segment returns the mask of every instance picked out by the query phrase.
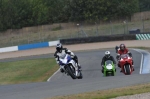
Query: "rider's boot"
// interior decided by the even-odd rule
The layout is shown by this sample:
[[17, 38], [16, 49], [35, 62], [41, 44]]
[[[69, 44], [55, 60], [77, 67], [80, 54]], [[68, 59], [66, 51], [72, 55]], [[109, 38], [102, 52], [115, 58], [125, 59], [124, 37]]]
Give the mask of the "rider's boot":
[[64, 71], [61, 67], [60, 69], [60, 72], [63, 73], [64, 73]]
[[68, 77], [70, 75], [68, 73], [64, 71], [65, 75], [66, 73]]
[[[121, 68], [121, 67], [118, 63], [118, 67]], [[122, 72], [122, 69], [119, 71]]]
[[104, 73], [104, 70], [102, 68], [101, 72]]
[[134, 67], [134, 65], [132, 65], [133, 71], [135, 70]]
[[78, 69], [81, 70], [81, 66], [78, 62]]

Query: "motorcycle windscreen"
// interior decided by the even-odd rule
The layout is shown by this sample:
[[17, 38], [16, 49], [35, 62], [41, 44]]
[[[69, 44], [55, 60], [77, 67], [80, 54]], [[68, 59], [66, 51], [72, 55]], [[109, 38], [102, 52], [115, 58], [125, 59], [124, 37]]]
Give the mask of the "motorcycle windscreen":
[[107, 60], [105, 63], [107, 69], [113, 69], [113, 65], [112, 67], [113, 62], [111, 60]]
[[122, 57], [120, 58], [125, 59], [129, 57], [129, 55], [128, 54], [124, 54], [120, 56]]
[[67, 54], [63, 54], [62, 56], [61, 54], [60, 60], [61, 60], [63, 64], [67, 64], [68, 61]]
[[65, 59], [67, 54], [63, 54], [59, 57], [62, 59]]

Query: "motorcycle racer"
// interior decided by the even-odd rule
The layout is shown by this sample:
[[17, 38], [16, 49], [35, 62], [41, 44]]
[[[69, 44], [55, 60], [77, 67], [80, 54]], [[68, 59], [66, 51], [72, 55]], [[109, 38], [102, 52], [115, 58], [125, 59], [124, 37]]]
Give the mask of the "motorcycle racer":
[[[132, 56], [131, 52], [128, 52], [130, 51], [126, 48], [125, 44], [120, 44], [119, 48], [116, 47], [117, 57], [116, 57], [119, 62], [120, 58], [120, 55], [124, 54], [128, 54], [131, 58]], [[120, 67], [120, 66], [118, 62], [118, 67]], [[132, 66], [134, 66], [133, 63], [132, 61]], [[134, 71], [134, 68], [133, 69]], [[121, 72], [122, 72], [122, 71], [121, 70]]]
[[101, 65], [102, 67], [102, 74], [104, 71], [104, 67], [105, 61], [109, 60], [113, 61], [113, 62], [116, 67], [116, 62], [113, 56], [110, 55], [110, 51], [106, 51], [105, 54], [105, 55], [102, 59]]
[[59, 64], [60, 68], [60, 72], [64, 73], [63, 72], [65, 71], [61, 68], [61, 64], [59, 58], [65, 54], [69, 54], [74, 61], [76, 62], [77, 66], [78, 69], [82, 68], [81, 67], [79, 63], [78, 62], [78, 57], [71, 51], [66, 48], [63, 48], [62, 44], [60, 42], [59, 45], [58, 43], [56, 47], [56, 51], [54, 55], [54, 56], [56, 60], [56, 63]]
[[117, 52], [119, 56], [123, 54], [129, 54], [130, 57], [132, 57], [132, 55], [126, 47], [125, 44], [120, 44], [120, 46], [117, 51]]

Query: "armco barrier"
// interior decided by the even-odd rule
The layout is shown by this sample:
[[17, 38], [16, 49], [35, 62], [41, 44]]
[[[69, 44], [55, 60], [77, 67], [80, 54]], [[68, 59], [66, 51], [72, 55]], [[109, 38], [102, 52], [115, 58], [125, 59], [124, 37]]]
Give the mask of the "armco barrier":
[[39, 43], [29, 44], [22, 45], [9, 47], [1, 48], [0, 49], [0, 53], [5, 52], [17, 51], [21, 50], [25, 50], [39, 48], [48, 47], [53, 46], [57, 46], [55, 45], [61, 42], [59, 40], [57, 41], [43, 42]]
[[24, 50], [37, 48], [48, 47], [49, 45], [49, 43], [47, 42], [44, 42], [40, 43], [36, 43], [32, 44], [20, 45], [18, 46], [18, 50]]
[[10, 47], [0, 48], [0, 52], [2, 53], [3, 52], [9, 52], [14, 51], [18, 51], [18, 46], [14, 46]]
[[136, 39], [139, 40], [150, 40], [150, 34], [146, 34], [148, 33], [144, 34], [143, 33], [141, 34], [136, 34]]
[[136, 35], [134, 34], [129, 34], [127, 35], [118, 35], [104, 36], [90, 37], [79, 38], [65, 39], [60, 40], [60, 43], [65, 44], [74, 44], [85, 43], [100, 42], [112, 41], [125, 40], [136, 40]]
[[58, 41], [54, 41], [48, 42], [49, 44], [49, 46], [55, 46], [59, 43], [60, 43], [59, 39]]

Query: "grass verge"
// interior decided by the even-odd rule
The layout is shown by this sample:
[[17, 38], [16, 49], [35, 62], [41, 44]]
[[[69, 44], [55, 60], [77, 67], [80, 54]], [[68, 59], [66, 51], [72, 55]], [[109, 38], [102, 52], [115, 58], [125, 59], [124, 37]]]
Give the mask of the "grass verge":
[[48, 58], [44, 59], [41, 59], [27, 60], [11, 62], [4, 63], [0, 63], [0, 85], [11, 84], [25, 83], [34, 82], [42, 82], [47, 80], [58, 68], [58, 66], [56, 66], [56, 63], [54, 59], [52, 58]]
[[106, 99], [115, 98], [120, 96], [124, 96], [138, 94], [143, 93], [150, 92], [150, 83], [146, 84], [143, 84], [131, 86], [120, 88], [106, 90], [102, 90], [91, 92], [83, 93], [81, 94], [71, 95], [58, 97], [48, 98], [45, 99]]

